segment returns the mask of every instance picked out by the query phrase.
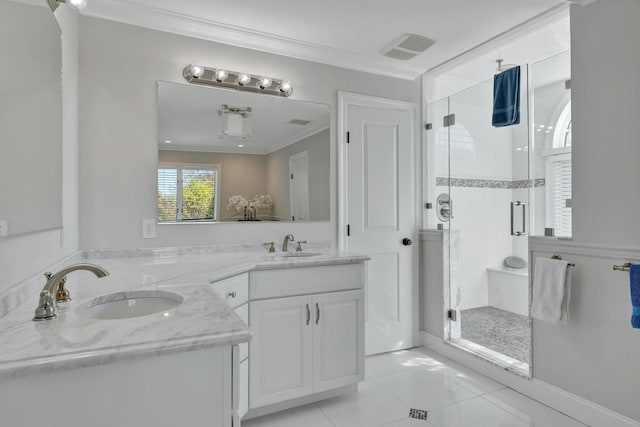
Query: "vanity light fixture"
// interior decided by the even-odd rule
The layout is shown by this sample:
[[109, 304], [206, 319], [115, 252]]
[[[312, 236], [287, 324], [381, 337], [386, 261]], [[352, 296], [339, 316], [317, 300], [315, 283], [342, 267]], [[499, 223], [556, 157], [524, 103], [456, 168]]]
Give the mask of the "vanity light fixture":
[[55, 11], [60, 4], [64, 3], [69, 5], [75, 8], [80, 10], [84, 8], [86, 6], [87, 2], [86, 0], [47, 0], [48, 3], [52, 11]]
[[189, 64], [183, 70], [183, 76], [189, 83], [216, 86], [225, 88], [262, 93], [279, 96], [288, 97], [292, 95], [293, 89], [291, 82], [287, 80], [282, 80], [264, 76], [259, 77], [255, 77], [247, 73], [242, 72], [228, 71], [224, 69], [211, 68], [195, 64]]

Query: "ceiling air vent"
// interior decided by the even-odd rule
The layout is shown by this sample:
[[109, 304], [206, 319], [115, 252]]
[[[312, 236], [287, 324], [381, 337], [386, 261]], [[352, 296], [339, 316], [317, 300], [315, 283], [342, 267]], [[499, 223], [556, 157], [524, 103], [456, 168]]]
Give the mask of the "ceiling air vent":
[[404, 60], [409, 60], [423, 52], [435, 43], [435, 41], [426, 37], [414, 34], [404, 34], [385, 47], [381, 52], [383, 55], [393, 59]]

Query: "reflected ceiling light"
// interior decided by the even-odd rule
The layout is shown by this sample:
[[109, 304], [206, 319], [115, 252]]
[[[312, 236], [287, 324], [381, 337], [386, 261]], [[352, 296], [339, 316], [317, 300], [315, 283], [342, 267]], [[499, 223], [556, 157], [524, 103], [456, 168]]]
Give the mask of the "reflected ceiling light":
[[163, 141], [167, 144], [169, 144], [173, 142], [170, 140], [167, 140]]
[[244, 146], [243, 144], [238, 144], [237, 146], [241, 148], [245, 147]]
[[69, 5], [79, 10], [82, 10], [87, 5], [87, 1], [85, 0], [47, 0], [48, 3], [53, 12], [54, 11], [55, 11], [59, 5], [64, 3]]
[[226, 105], [222, 105], [218, 113], [220, 117], [220, 125], [219, 138], [222, 139], [226, 136], [236, 137], [245, 140], [249, 139], [251, 136], [251, 123], [250, 119], [251, 115], [251, 108], [234, 107]]
[[292, 95], [293, 89], [291, 82], [287, 80], [282, 80], [264, 76], [260, 77], [253, 77], [247, 73], [231, 71], [191, 64], [183, 68], [183, 76], [189, 83], [215, 86], [232, 89], [262, 93], [279, 96], [288, 97]]

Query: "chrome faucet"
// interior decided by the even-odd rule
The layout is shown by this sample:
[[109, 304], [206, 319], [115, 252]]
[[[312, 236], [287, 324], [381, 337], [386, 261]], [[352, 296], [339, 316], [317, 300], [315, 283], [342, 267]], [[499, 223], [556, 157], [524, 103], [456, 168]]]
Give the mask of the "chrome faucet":
[[[67, 274], [77, 270], [86, 270], [92, 272], [99, 278], [109, 275], [107, 271], [98, 265], [86, 263], [78, 263], [66, 267], [54, 274], [49, 273], [45, 273], [47, 281], [40, 293], [39, 304], [35, 311], [35, 316], [33, 320], [38, 321], [51, 319], [57, 316], [56, 310], [57, 306], [55, 295], [59, 286], [63, 286]], [[67, 292], [65, 292], [66, 300], [70, 300]]]
[[282, 252], [287, 252], [288, 250], [288, 243], [291, 242], [295, 241], [295, 239], [293, 235], [291, 234], [287, 234], [284, 238], [282, 248]]

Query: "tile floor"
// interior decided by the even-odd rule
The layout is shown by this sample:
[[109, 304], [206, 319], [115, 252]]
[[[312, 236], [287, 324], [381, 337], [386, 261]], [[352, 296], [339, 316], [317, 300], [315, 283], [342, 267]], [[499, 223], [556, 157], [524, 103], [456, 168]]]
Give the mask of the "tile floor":
[[[549, 427], [585, 427], [581, 423], [524, 396], [472, 370], [462, 366], [444, 357], [423, 349], [412, 349], [366, 358], [366, 380], [360, 384], [358, 393], [353, 393], [286, 411], [242, 422], [242, 427], [497, 427], [524, 427], [528, 426]], [[408, 418], [410, 408], [428, 410], [427, 421]]]
[[531, 333], [529, 317], [492, 307], [488, 306], [472, 309], [462, 310], [460, 314], [461, 320], [461, 337], [482, 346], [513, 358], [524, 363], [529, 364]]

